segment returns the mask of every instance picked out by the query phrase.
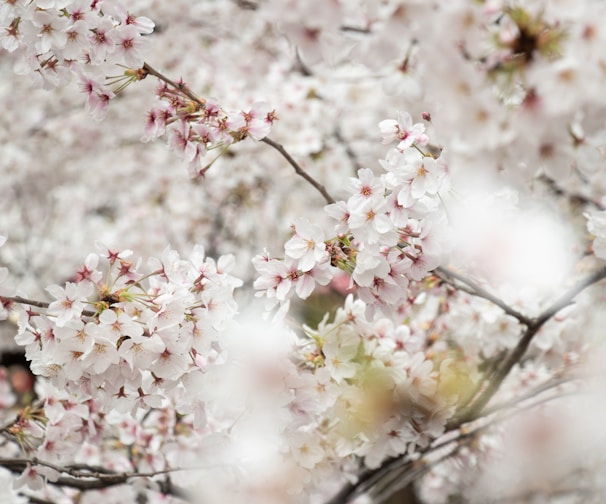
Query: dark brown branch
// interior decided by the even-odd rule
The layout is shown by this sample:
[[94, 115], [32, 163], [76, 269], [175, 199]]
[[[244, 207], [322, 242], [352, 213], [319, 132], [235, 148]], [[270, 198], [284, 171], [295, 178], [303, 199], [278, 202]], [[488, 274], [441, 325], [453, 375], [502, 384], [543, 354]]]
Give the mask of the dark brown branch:
[[520, 340], [509, 356], [496, 371], [485, 390], [466, 408], [458, 414], [452, 422], [453, 425], [458, 425], [475, 419], [494, 395], [511, 370], [520, 360], [526, 352], [533, 338], [543, 325], [562, 309], [571, 304], [576, 296], [587, 287], [605, 278], [606, 278], [606, 268], [602, 268], [578, 283], [536, 318], [529, 321], [527, 328]]
[[[491, 301], [495, 300], [497, 305], [526, 325], [527, 328], [517, 345], [502, 365], [498, 367], [486, 389], [466, 408], [447, 424], [446, 433], [459, 433], [454, 437], [420, 451], [421, 456], [446, 447], [450, 444], [456, 442], [455, 449], [437, 460], [442, 461], [456, 453], [462, 441], [483, 431], [492, 425], [514, 414], [526, 410], [546, 401], [561, 397], [560, 393], [523, 407], [519, 407], [505, 415], [499, 416], [480, 426], [473, 429], [462, 429], [462, 425], [498, 411], [502, 408], [512, 407], [514, 404], [510, 402], [485, 410], [486, 405], [498, 390], [510, 371], [520, 360], [525, 353], [532, 339], [542, 326], [563, 308], [571, 304], [576, 296], [586, 288], [606, 277], [606, 267], [597, 271], [579, 282], [536, 318], [531, 319], [513, 310], [500, 300], [460, 275], [440, 267], [438, 272], [445, 276], [449, 276], [467, 285], [479, 295]], [[397, 480], [400, 488], [424, 474], [430, 468], [423, 466], [423, 458], [414, 461], [405, 455], [385, 461], [378, 469], [366, 470], [359, 475], [357, 483], [348, 483], [330, 500], [325, 504], [345, 504], [353, 497], [367, 492], [376, 484], [393, 471], [398, 471], [394, 476], [389, 476], [390, 481]], [[530, 394], [540, 393], [553, 387], [544, 385]], [[517, 399], [516, 404], [528, 399], [528, 395]], [[555, 386], [562, 384], [557, 380]], [[433, 461], [432, 466], [438, 462]]]
[[341, 31], [346, 32], [350, 32], [364, 34], [370, 34], [371, 32], [370, 28], [368, 27], [361, 27], [350, 25], [342, 25], [340, 28]]
[[16, 303], [20, 304], [24, 304], [36, 307], [41, 308], [47, 309], [49, 307], [50, 303], [32, 300], [18, 296], [10, 297], [1, 297], [0, 300], [5, 300]]
[[566, 197], [571, 204], [578, 206], [579, 204], [593, 207], [599, 210], [605, 211], [606, 207], [599, 202], [592, 199], [582, 194], [569, 192], [558, 186], [556, 181], [543, 173], [537, 180], [539, 182], [543, 182], [554, 195], [561, 197]]
[[54, 502], [49, 500], [43, 499], [23, 493], [19, 493], [19, 495], [27, 499], [28, 503], [33, 504], [57, 504]]
[[249, 0], [233, 0], [236, 5], [241, 8], [245, 10], [251, 10], [253, 11], [258, 9], [259, 5], [256, 3]]
[[330, 204], [335, 203], [335, 200], [328, 193], [325, 188], [306, 172], [301, 167], [285, 149], [282, 145], [265, 136], [261, 141], [269, 145], [278, 151], [288, 162], [294, 169], [296, 173], [302, 177], [321, 193], [325, 200]]
[[[524, 405], [519, 404], [565, 383], [566, 382], [558, 380], [541, 385], [516, 401], [507, 403], [491, 408], [490, 414], [482, 416], [497, 415], [472, 428], [455, 427], [445, 432], [442, 438], [447, 434], [453, 434], [446, 439], [430, 445], [419, 452], [420, 457], [412, 459], [406, 454], [386, 460], [378, 469], [366, 470], [360, 474], [357, 482], [347, 484], [325, 504], [345, 504], [352, 499], [368, 492], [377, 493], [382, 491], [392, 494], [422, 476], [438, 464], [453, 456], [464, 446], [488, 429], [512, 417], [546, 402], [561, 398], [565, 394], [559, 393], [543, 397]], [[429, 459], [430, 455], [443, 450], [449, 450], [435, 458]]]
[[[180, 469], [170, 469], [146, 473], [115, 473], [105, 470], [99, 472], [90, 467], [79, 465], [79, 469], [72, 467], [63, 467], [36, 459], [10, 458], [0, 458], [0, 466], [5, 468], [16, 474], [22, 473], [28, 467], [38, 465], [48, 467], [64, 475], [59, 477], [56, 481], [48, 481], [49, 484], [60, 487], [68, 487], [84, 491], [102, 489], [127, 483], [129, 479], [138, 478], [149, 478], [177, 471]], [[190, 500], [189, 494], [186, 490], [176, 486], [169, 482], [154, 481], [160, 488], [161, 492], [186, 500]]]

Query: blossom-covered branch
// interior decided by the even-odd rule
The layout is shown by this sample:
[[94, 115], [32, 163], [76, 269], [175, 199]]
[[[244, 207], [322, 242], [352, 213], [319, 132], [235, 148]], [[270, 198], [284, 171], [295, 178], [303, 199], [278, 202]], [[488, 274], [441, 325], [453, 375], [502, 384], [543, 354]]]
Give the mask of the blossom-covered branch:
[[81, 465], [75, 467], [53, 464], [34, 458], [29, 459], [15, 458], [0, 458], [0, 466], [5, 468], [17, 474], [23, 474], [27, 478], [36, 479], [43, 475], [52, 486], [67, 487], [83, 491], [108, 488], [126, 483], [133, 478], [137, 479], [150, 478], [149, 486], [166, 495], [170, 495], [188, 501], [191, 497], [185, 489], [171, 483], [170, 478], [157, 478], [162, 475], [168, 475], [174, 471], [170, 469], [146, 473], [146, 472], [119, 473], [110, 471], [100, 468], [88, 467]]
[[546, 322], [550, 320], [561, 310], [572, 303], [575, 297], [586, 288], [606, 278], [606, 268], [602, 268], [579, 282], [537, 317], [530, 320], [524, 333], [516, 346], [507, 358], [500, 365], [492, 376], [485, 390], [452, 420], [453, 425], [461, 424], [472, 420], [480, 414], [482, 410], [495, 394], [514, 366], [519, 363], [526, 352], [533, 338]]

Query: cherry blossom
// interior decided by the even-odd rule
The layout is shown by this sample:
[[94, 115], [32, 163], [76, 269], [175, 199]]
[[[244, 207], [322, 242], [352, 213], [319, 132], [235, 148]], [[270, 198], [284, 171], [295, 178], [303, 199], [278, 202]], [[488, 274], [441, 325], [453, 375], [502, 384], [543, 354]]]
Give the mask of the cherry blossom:
[[528, 2], [308, 1], [123, 2], [119, 0], [0, 1], [0, 35], [3, 106], [0, 217], [0, 502], [162, 502], [307, 503], [384, 502], [404, 485], [422, 502], [594, 500], [603, 495], [604, 347], [605, 170], [606, 128], [603, 80], [606, 7], [599, 2]]

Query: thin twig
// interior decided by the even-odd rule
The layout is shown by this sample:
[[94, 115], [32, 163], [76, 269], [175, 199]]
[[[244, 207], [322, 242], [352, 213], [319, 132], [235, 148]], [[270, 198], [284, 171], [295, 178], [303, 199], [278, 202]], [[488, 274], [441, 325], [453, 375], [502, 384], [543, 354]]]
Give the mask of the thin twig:
[[28, 504], [56, 504], [56, 502], [29, 495], [29, 494], [24, 493], [21, 492], [20, 491], [18, 495], [27, 499]]
[[354, 176], [358, 171], [362, 166], [359, 161], [349, 142], [348, 143], [342, 135], [341, 129], [337, 127], [334, 133], [334, 136], [338, 143], [340, 143], [344, 148], [347, 156], [352, 164]]
[[459, 288], [458, 284], [451, 279], [466, 285], [472, 290], [462, 289], [471, 294], [486, 299], [502, 309], [505, 313], [514, 317], [521, 323], [527, 326], [532, 322], [532, 319], [514, 309], [497, 297], [471, 280], [455, 272], [444, 267], [439, 267], [433, 272], [444, 281], [456, 288]]
[[206, 107], [206, 101], [194, 94], [186, 84], [182, 82], [176, 82], [167, 77], [160, 72], [156, 70], [147, 63], [144, 63], [143, 68], [145, 73], [153, 76], [159, 79], [174, 88], [181, 92], [202, 107]]
[[[5, 297], [0, 297], [0, 301], [3, 300], [20, 304], [24, 304], [40, 308], [48, 309], [51, 303], [34, 300], [29, 299], [19, 296], [9, 296]], [[82, 315], [91, 317], [96, 315], [96, 311], [87, 310], [83, 310]]]
[[[328, 193], [325, 188], [306, 172], [300, 166], [285, 149], [282, 145], [265, 136], [261, 141], [269, 145], [278, 151], [288, 162], [295, 170], [297, 174], [304, 178], [308, 182], [321, 193], [325, 200], [330, 204], [336, 202]], [[181, 82], [176, 82], [172, 80], [146, 63], [142, 66], [146, 75], [151, 75], [159, 79], [184, 94], [202, 107], [206, 107], [206, 101], [193, 93], [185, 83]]]
[[330, 204], [335, 203], [335, 201], [321, 184], [318, 182], [306, 172], [300, 166], [285, 149], [282, 145], [265, 136], [261, 141], [269, 145], [278, 151], [288, 162], [294, 169], [296, 173], [302, 177], [321, 193], [325, 200]]
[[20, 296], [8, 296], [4, 297], [1, 297], [0, 300], [4, 300], [20, 304], [24, 304], [40, 308], [45, 308], [45, 309], [49, 307], [49, 303], [35, 300], [31, 300]]

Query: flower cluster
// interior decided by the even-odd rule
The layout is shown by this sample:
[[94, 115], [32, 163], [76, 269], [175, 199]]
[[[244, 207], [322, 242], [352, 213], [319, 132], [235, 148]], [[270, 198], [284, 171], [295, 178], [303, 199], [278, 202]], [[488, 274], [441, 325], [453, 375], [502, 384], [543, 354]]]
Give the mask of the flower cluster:
[[[83, 89], [87, 95], [87, 108], [96, 119], [103, 116], [109, 101], [115, 93], [105, 84], [106, 71], [116, 64], [136, 69], [142, 67], [146, 44], [143, 35], [152, 33], [155, 25], [150, 19], [133, 15], [124, 6], [111, 2], [80, 0], [45, 1], [40, 0], [31, 2], [18, 1], [4, 2], [0, 10], [0, 47], [10, 52], [20, 52], [22, 56], [15, 71], [35, 78], [41, 87], [50, 88], [66, 85], [75, 75], [80, 81]], [[135, 76], [128, 74], [127, 79]]]
[[[151, 77], [161, 80], [142, 140], [162, 138], [189, 163], [191, 176], [200, 177], [234, 144], [250, 137], [277, 148], [298, 173], [313, 173], [327, 202], [330, 230], [287, 184], [271, 158], [250, 142], [222, 157], [231, 177], [211, 170], [202, 207], [191, 211], [198, 186], [160, 168], [165, 160], [153, 144], [139, 150], [122, 135], [126, 106], [109, 119], [123, 123], [104, 134], [82, 127], [77, 114], [65, 114], [64, 95], [42, 104], [18, 85], [0, 86], [9, 103], [7, 116], [19, 116], [4, 132], [2, 228], [23, 235], [22, 244], [1, 249], [11, 272], [39, 285], [70, 279], [47, 288], [51, 303], [16, 297], [6, 268], [0, 267], [0, 316], [2, 332], [18, 322], [17, 340], [31, 362], [38, 401], [28, 404], [14, 366], [0, 367], [1, 442], [0, 501], [89, 502], [168, 502], [181, 486], [203, 502], [300, 504], [351, 499], [366, 490], [384, 492], [382, 464], [392, 457], [400, 461], [398, 483], [413, 482], [426, 502], [546, 499], [562, 494], [582, 500], [603, 495], [603, 381], [603, 332], [604, 266], [577, 284], [574, 277], [599, 261], [586, 257], [586, 230], [551, 241], [550, 219], [543, 219], [540, 200], [549, 200], [559, 231], [585, 211], [595, 257], [606, 259], [604, 53], [606, 10], [605, 2], [468, 2], [293, 0], [186, 2], [143, 1], [163, 27], [153, 64], [203, 78], [204, 99], [144, 63], [143, 53], [154, 23], [131, 14], [118, 0], [7, 0], [0, 3], [0, 48], [12, 53], [17, 72], [31, 76], [41, 88], [59, 87], [75, 76], [86, 94], [89, 113], [100, 119], [112, 97], [130, 83]], [[253, 304], [249, 316], [237, 321], [231, 257], [211, 260], [198, 247], [185, 259], [171, 249], [144, 265], [125, 248], [162, 249], [165, 239], [177, 244], [205, 242], [215, 253], [277, 247], [284, 252], [254, 257], [257, 295], [285, 315], [292, 297], [309, 298], [317, 287], [344, 280], [352, 294], [332, 320], [328, 313], [316, 329], [267, 322]], [[93, 235], [120, 244], [120, 249], [91, 254], [77, 272], [70, 260]], [[548, 403], [565, 401], [585, 381], [596, 382], [587, 407], [553, 408]], [[93, 162], [95, 198], [74, 175], [81, 167], [78, 149]], [[277, 133], [286, 150], [267, 137], [277, 113], [256, 98], [265, 95], [280, 109], [287, 127]], [[139, 474], [120, 487], [90, 490], [112, 471]], [[266, 214], [293, 224], [290, 238], [258, 225]], [[377, 123], [382, 144], [394, 146], [385, 156], [377, 142], [368, 140], [368, 125]], [[21, 459], [26, 467], [9, 492], [8, 472]], [[95, 154], [119, 144], [119, 164]], [[388, 92], [406, 91], [398, 96], [376, 98], [377, 78]], [[234, 111], [222, 106], [238, 99], [251, 107]], [[579, 443], [556, 443], [575, 429]], [[411, 110], [380, 121], [395, 106]], [[564, 249], [576, 250], [569, 264], [559, 254]], [[381, 171], [368, 168], [368, 160], [379, 157]], [[42, 198], [58, 210], [51, 220]], [[82, 484], [82, 490], [62, 486], [65, 481]], [[580, 471], [598, 481], [577, 481]], [[519, 426], [505, 424], [515, 412]], [[513, 441], [493, 433], [509, 430]], [[46, 151], [44, 166], [35, 161]]]
[[395, 324], [388, 318], [366, 316], [365, 302], [349, 296], [343, 308], [338, 310], [333, 321], [329, 323], [326, 316], [316, 330], [306, 329], [309, 340], [301, 346], [300, 356], [307, 371], [302, 372], [294, 386], [295, 398], [290, 408], [305, 426], [295, 431], [299, 437], [306, 436], [306, 441], [293, 450], [293, 456], [307, 469], [327, 460], [342, 460], [353, 454], [363, 457], [366, 467], [375, 468], [386, 458], [413, 451], [442, 433], [445, 423], [454, 411], [453, 407], [460, 398], [451, 390], [449, 385], [456, 375], [456, 363], [450, 358], [438, 364], [428, 359], [418, 339], [412, 338], [408, 326]]
[[204, 408], [195, 389], [185, 387], [184, 383], [194, 383], [212, 365], [221, 361], [217, 336], [237, 310], [232, 291], [242, 282], [229, 274], [233, 258], [225, 256], [216, 261], [205, 256], [202, 247], [196, 247], [188, 259], [181, 259], [177, 252], [167, 249], [159, 259], [150, 259], [145, 273], [140, 263], [129, 260], [130, 251], [106, 250], [103, 255], [90, 254], [76, 275], [75, 282], [51, 286], [47, 289], [55, 299], [44, 313], [32, 308], [22, 312], [16, 341], [24, 347], [34, 373], [47, 377], [59, 389], [68, 390], [77, 400], [100, 399], [104, 411], [136, 412], [138, 408], [160, 407], [173, 397], [175, 387], [183, 389], [176, 409], [189, 412], [195, 409], [198, 423], [204, 424]]
[[[225, 111], [215, 101], [198, 98], [192, 95], [181, 82], [175, 89], [163, 82], [157, 89], [157, 96], [162, 103], [148, 113], [143, 141], [147, 142], [159, 137], [166, 135], [169, 146], [181, 155], [189, 164], [191, 177], [203, 176], [215, 160], [223, 154], [228, 146], [249, 137], [259, 140], [267, 136], [277, 115], [266, 102], [255, 102], [248, 111], [241, 110]], [[220, 151], [213, 161], [200, 168], [200, 161], [209, 150], [216, 150]]]
[[397, 309], [407, 298], [409, 281], [419, 281], [439, 265], [441, 252], [438, 227], [444, 223], [445, 215], [440, 203], [439, 192], [448, 186], [447, 165], [442, 155], [436, 157], [420, 148], [429, 142], [422, 124], [413, 125], [409, 115], [400, 113], [398, 121], [384, 121], [379, 125], [385, 142], [399, 141], [398, 148], [392, 149], [381, 163], [385, 171], [380, 177], [367, 168], [359, 169], [357, 178], [350, 178], [344, 188], [350, 195], [347, 200], [328, 205], [325, 209], [326, 213], [338, 222], [333, 229], [337, 236], [326, 241], [320, 227], [300, 218], [294, 225], [294, 235], [284, 246], [285, 259], [257, 256], [252, 262], [260, 275], [254, 286], [270, 300], [269, 307], [278, 302], [285, 305], [294, 293], [303, 299], [312, 292], [315, 284], [327, 285], [339, 268], [351, 275], [351, 286], [356, 288], [359, 297], [371, 307], [378, 307], [387, 312]]

